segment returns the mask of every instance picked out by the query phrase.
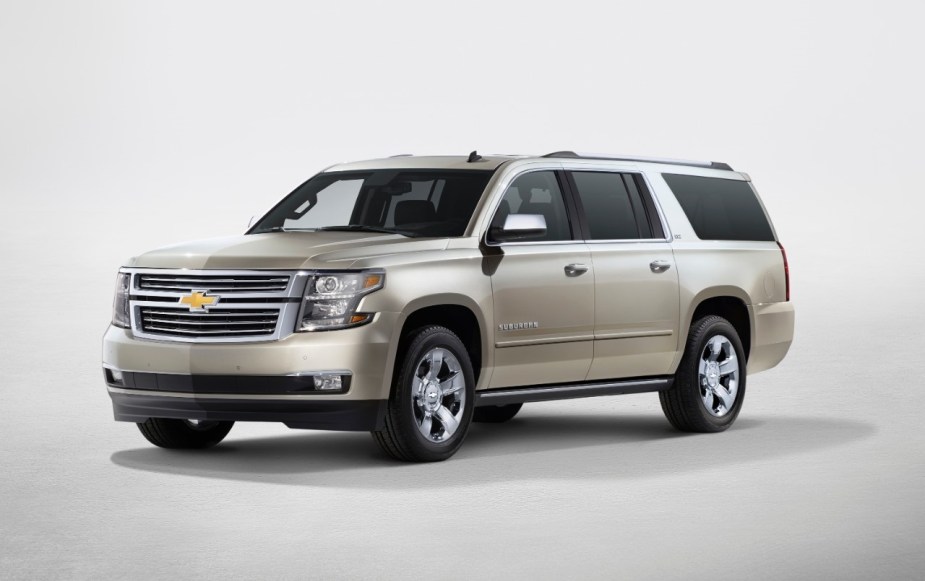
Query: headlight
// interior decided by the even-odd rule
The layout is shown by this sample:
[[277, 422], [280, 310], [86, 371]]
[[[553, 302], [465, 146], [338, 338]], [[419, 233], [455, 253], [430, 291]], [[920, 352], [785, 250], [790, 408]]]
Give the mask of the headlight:
[[129, 301], [131, 274], [120, 272], [117, 277], [113, 307], [112, 324], [117, 327], [126, 328], [130, 328]]
[[384, 272], [365, 271], [350, 273], [326, 273], [315, 275], [309, 279], [297, 331], [333, 330], [362, 325], [372, 320], [373, 313], [357, 313], [359, 302], [364, 295], [382, 288], [384, 283]]

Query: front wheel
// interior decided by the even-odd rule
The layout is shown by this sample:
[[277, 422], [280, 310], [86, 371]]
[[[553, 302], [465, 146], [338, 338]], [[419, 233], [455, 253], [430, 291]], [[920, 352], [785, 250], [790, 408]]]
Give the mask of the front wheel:
[[746, 378], [746, 361], [741, 341], [734, 327], [722, 317], [711, 315], [697, 320], [692, 324], [685, 351], [670, 389], [659, 393], [661, 406], [669, 422], [679, 430], [693, 432], [720, 432], [732, 425], [739, 413], [745, 396]]
[[212, 447], [222, 441], [234, 425], [234, 421], [183, 420], [159, 418], [150, 418], [144, 422], [136, 425], [148, 441], [159, 447], [173, 449], [200, 449]]
[[373, 432], [374, 439], [386, 453], [399, 460], [422, 462], [445, 460], [454, 454], [463, 442], [471, 420], [474, 407], [474, 380], [471, 362], [468, 353], [459, 338], [451, 330], [438, 326], [431, 326], [420, 330], [413, 334], [393, 384], [383, 430]]

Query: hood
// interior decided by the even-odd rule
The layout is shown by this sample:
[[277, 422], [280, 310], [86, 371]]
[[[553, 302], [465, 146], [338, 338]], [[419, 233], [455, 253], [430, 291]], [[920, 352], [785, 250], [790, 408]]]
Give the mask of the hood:
[[255, 234], [195, 241], [166, 247], [145, 253], [131, 260], [127, 266], [143, 268], [199, 269], [278, 269], [349, 268], [359, 259], [403, 253], [445, 249], [448, 243], [446, 238], [408, 238], [400, 235], [359, 232], [316, 231]]

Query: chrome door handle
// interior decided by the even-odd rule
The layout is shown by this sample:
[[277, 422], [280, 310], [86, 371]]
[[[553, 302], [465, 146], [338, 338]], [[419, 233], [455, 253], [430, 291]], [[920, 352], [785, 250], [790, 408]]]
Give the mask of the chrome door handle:
[[671, 263], [666, 260], [657, 260], [650, 263], [650, 268], [653, 273], [661, 273], [667, 271], [671, 267]]
[[565, 266], [564, 268], [566, 276], [573, 277], [578, 276], [588, 271], [589, 267], [584, 264], [573, 263]]

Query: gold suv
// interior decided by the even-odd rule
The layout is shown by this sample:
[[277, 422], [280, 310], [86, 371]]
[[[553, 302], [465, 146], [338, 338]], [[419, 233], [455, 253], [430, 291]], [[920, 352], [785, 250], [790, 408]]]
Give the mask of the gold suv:
[[149, 442], [167, 448], [204, 448], [220, 443], [236, 421], [274, 421], [299, 429], [369, 430], [385, 452], [401, 461], [445, 460], [458, 450], [472, 421], [503, 422], [512, 419], [525, 402], [657, 391], [665, 416], [679, 430], [716, 433], [729, 427], [742, 409], [747, 375], [778, 365], [791, 346], [794, 324], [786, 256], [749, 177], [722, 163], [579, 155], [565, 150], [542, 156], [405, 156], [333, 166], [311, 178], [278, 203], [244, 235], [172, 246], [135, 257], [118, 273], [113, 319], [103, 341], [103, 369], [116, 420], [135, 422]]

